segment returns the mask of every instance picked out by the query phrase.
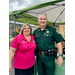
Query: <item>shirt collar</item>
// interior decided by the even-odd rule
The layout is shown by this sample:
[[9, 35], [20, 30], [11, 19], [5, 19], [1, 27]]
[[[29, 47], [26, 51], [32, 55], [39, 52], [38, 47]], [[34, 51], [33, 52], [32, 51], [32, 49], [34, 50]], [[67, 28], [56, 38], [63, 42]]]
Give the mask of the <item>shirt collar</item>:
[[[25, 39], [24, 34], [21, 34], [21, 38], [22, 40], [26, 40], [26, 37]], [[32, 35], [30, 35], [31, 37], [31, 41], [32, 39]]]
[[[47, 30], [47, 24], [44, 30], [48, 31]], [[41, 31], [41, 27], [37, 30], [40, 31]]]
[[48, 31], [47, 30], [47, 24], [44, 30]]
[[26, 40], [26, 37], [25, 39], [24, 34], [21, 34], [21, 38], [22, 40]]

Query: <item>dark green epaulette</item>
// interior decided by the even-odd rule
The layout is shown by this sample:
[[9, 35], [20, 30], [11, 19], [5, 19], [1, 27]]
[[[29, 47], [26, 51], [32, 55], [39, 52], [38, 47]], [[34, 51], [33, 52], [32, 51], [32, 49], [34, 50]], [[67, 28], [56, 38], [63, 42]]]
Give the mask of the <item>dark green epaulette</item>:
[[40, 27], [36, 29], [35, 32], [40, 30]]
[[34, 34], [35, 36], [36, 32], [37, 34], [40, 29], [40, 27], [38, 28], [35, 30], [34, 29], [34, 33], [33, 36]]

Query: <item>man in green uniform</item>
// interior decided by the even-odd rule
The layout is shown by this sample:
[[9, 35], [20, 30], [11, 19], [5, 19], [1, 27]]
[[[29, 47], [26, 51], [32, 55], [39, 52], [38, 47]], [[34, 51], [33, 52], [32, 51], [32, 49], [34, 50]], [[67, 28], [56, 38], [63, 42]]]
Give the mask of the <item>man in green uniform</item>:
[[55, 65], [54, 55], [52, 55], [50, 51], [53, 49], [54, 51], [55, 47], [55, 43], [54, 42], [56, 41], [59, 52], [59, 56], [57, 64], [58, 62], [59, 66], [63, 63], [62, 50], [62, 48], [61, 41], [64, 40], [58, 31], [54, 28], [50, 26], [48, 26], [46, 25], [47, 21], [47, 15], [45, 13], [41, 13], [40, 15], [39, 13], [38, 19], [39, 25], [40, 23], [40, 28], [36, 29], [33, 34], [35, 38], [35, 40], [37, 47], [37, 61], [38, 71], [38, 75], [54, 75]]

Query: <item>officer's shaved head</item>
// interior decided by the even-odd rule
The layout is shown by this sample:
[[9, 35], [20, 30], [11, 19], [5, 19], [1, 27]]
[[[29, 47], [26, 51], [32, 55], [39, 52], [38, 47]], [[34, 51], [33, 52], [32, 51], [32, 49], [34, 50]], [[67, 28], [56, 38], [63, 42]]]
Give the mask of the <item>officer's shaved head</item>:
[[41, 13], [38, 15], [38, 19], [39, 19], [41, 15], [45, 15], [47, 19], [47, 14], [45, 13]]

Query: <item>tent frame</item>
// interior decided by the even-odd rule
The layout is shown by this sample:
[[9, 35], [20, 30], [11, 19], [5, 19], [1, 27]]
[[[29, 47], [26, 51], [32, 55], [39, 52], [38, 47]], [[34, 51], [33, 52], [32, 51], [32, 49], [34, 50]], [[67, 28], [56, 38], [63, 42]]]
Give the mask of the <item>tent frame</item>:
[[[65, 6], [65, 4], [57, 4], [59, 5], [53, 4], [57, 6], [51, 8], [37, 13], [38, 12], [31, 12], [27, 11], [22, 13], [31, 13], [38, 14], [43, 13], [50, 10], [54, 9], [61, 6]], [[17, 17], [22, 14], [24, 17], [29, 18], [33, 20], [31, 17], [28, 17], [24, 15], [21, 13], [17, 15], [14, 15], [14, 22], [15, 34], [16, 37], [16, 19], [20, 17]], [[56, 19], [53, 24], [54, 27], [57, 20], [63, 12], [65, 9], [65, 7], [61, 12]], [[13, 13], [12, 16], [14, 13], [13, 11]], [[10, 18], [10, 17], [9, 16], [9, 18]]]

